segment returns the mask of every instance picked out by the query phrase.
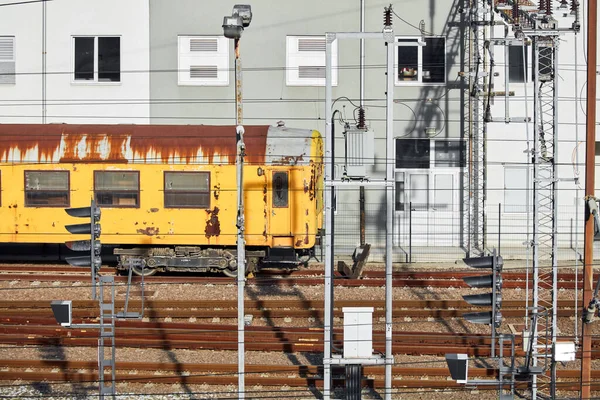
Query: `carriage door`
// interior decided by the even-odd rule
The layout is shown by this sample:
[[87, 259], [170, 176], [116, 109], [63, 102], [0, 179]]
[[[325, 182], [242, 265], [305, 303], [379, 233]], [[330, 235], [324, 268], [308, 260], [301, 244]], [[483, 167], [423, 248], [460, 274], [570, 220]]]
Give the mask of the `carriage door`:
[[271, 204], [269, 218], [271, 219], [269, 224], [273, 238], [273, 246], [277, 247], [281, 246], [286, 247], [293, 247], [293, 238], [291, 230], [291, 225], [290, 204], [291, 200], [290, 191], [289, 170], [273, 170], [271, 174], [271, 181], [269, 186], [271, 189]]

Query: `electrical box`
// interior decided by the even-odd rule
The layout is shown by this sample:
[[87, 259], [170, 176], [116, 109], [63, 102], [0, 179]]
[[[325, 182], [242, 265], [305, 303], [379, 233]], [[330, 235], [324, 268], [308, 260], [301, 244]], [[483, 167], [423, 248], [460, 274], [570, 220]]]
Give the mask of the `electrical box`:
[[362, 177], [366, 176], [366, 166], [374, 164], [374, 132], [369, 130], [351, 127], [345, 131], [346, 149], [346, 175], [350, 177]]
[[374, 309], [373, 307], [344, 307], [342, 310], [344, 314], [344, 358], [353, 358], [372, 357], [373, 352], [372, 343], [372, 316]]
[[575, 342], [555, 342], [555, 361], [559, 361], [566, 362], [575, 360]]

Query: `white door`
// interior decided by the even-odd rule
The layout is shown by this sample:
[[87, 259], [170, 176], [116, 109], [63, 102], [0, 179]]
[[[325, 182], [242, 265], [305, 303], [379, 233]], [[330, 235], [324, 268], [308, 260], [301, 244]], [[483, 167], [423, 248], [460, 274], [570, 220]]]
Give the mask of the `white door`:
[[415, 246], [455, 246], [459, 244], [460, 233], [458, 173], [453, 171], [434, 170], [407, 170], [396, 173], [395, 245], [407, 248], [411, 244]]

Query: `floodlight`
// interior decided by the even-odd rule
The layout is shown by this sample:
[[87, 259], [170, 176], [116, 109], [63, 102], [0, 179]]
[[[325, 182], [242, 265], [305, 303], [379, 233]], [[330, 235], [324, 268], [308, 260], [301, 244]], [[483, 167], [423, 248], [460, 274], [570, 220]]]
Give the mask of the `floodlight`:
[[229, 39], [239, 39], [243, 31], [243, 26], [242, 17], [238, 16], [225, 16], [223, 22], [223, 26], [224, 36]]
[[244, 28], [248, 27], [249, 26], [252, 19], [252, 17], [251, 6], [247, 4], [237, 4], [233, 6], [232, 16], [238, 16], [242, 18], [242, 23]]

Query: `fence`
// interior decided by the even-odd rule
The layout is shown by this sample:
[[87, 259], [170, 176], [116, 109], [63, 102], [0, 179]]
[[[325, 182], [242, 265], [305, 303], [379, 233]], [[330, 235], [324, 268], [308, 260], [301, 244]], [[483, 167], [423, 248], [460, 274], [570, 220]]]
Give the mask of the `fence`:
[[[465, 257], [466, 251], [464, 222], [461, 211], [457, 212], [422, 208], [411, 204], [406, 211], [394, 212], [393, 234], [393, 262], [426, 262], [449, 261]], [[526, 207], [511, 207], [507, 211], [501, 203], [487, 204], [485, 231], [485, 252], [496, 247], [505, 259], [524, 259], [531, 256], [531, 243], [533, 239], [533, 229], [532, 212], [527, 213]], [[557, 220], [557, 259], [562, 260], [571, 260], [580, 259], [583, 252], [584, 227], [583, 214], [583, 206], [565, 206], [558, 206]], [[337, 202], [335, 218], [334, 241], [334, 250], [336, 255], [349, 255], [360, 243], [360, 208], [358, 203]], [[370, 261], [384, 261], [386, 237], [386, 204], [366, 203], [365, 208], [365, 241], [372, 245]], [[600, 242], [596, 251], [600, 249]]]

